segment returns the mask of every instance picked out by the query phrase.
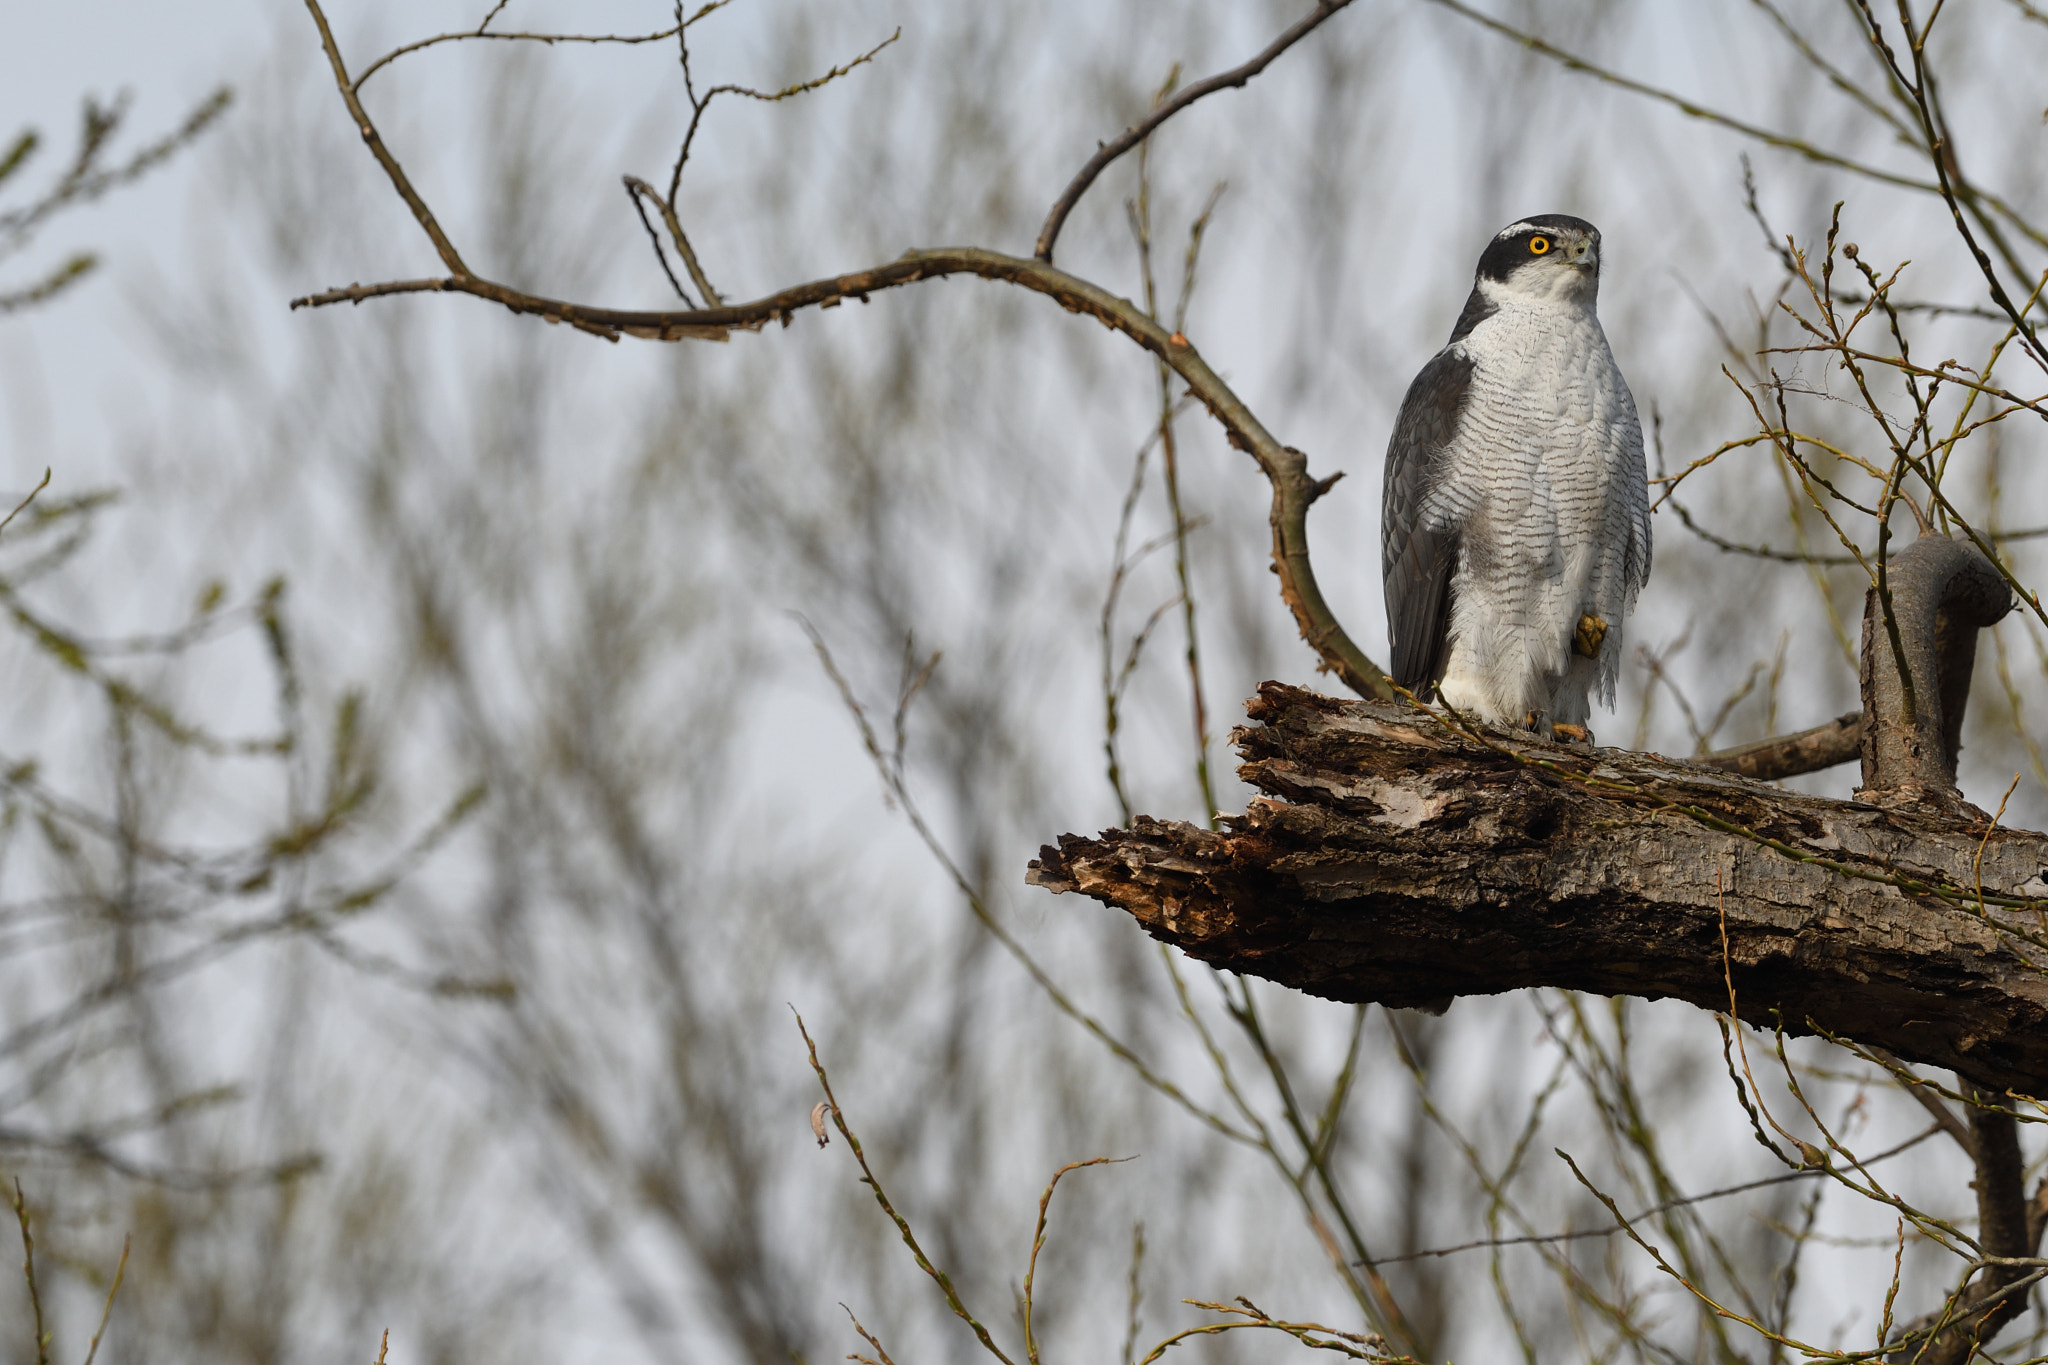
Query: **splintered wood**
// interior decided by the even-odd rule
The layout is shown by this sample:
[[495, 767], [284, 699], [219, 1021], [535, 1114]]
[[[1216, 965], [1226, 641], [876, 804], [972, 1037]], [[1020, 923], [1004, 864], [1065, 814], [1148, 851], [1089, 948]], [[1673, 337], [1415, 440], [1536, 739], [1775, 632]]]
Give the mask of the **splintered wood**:
[[1391, 703], [1340, 701], [1270, 682], [1247, 707], [1253, 723], [1234, 731], [1242, 778], [1264, 793], [1222, 831], [1145, 818], [1092, 839], [1066, 834], [1032, 863], [1026, 880], [1049, 890], [1080, 893], [1128, 912], [1153, 935], [1206, 962], [1337, 1000], [1409, 1007], [1533, 986], [1686, 1000], [1725, 1013], [1733, 985], [1738, 1016], [1753, 1024], [1877, 1045], [1910, 1060], [1951, 1068], [1995, 1090], [2048, 1096], [2048, 836], [1995, 828], [1979, 811], [1822, 800], [1658, 755], [1535, 744], [1464, 733], [1427, 712]]

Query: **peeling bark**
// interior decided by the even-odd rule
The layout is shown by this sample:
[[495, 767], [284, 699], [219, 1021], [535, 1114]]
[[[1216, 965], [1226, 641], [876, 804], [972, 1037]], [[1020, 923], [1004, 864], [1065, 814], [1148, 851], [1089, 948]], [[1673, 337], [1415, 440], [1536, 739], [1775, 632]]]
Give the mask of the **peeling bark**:
[[1345, 702], [1270, 682], [1247, 707], [1254, 723], [1234, 731], [1243, 778], [1264, 793], [1221, 832], [1147, 818], [1092, 839], [1069, 835], [1042, 851], [1026, 879], [1054, 891], [1076, 891], [1131, 913], [1151, 934], [1207, 962], [1337, 1000], [1406, 1006], [1535, 986], [1685, 1000], [1725, 1012], [1732, 978], [1740, 1018], [1874, 1044], [1912, 1061], [1951, 1068], [1992, 1092], [2048, 1092], [2048, 835], [1998, 829], [1967, 811], [1822, 800], [1659, 756], [1526, 743], [1463, 734], [1428, 712], [1382, 702]]

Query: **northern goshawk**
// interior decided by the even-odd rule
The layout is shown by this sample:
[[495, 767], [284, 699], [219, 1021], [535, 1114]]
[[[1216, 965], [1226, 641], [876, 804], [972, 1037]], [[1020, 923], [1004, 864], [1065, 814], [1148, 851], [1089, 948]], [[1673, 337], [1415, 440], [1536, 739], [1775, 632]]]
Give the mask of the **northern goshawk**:
[[1584, 219], [1549, 213], [1515, 222], [1496, 235], [1479, 260], [1474, 286], [1447, 345], [1418, 373], [1403, 401], [1385, 460], [1382, 551], [1393, 679], [1425, 701], [1432, 696], [1491, 723], [1583, 739], [1594, 695], [1611, 707], [1622, 647], [1621, 622], [1650, 574], [1651, 532], [1642, 435], [1633, 400], [1596, 317], [1601, 235]]

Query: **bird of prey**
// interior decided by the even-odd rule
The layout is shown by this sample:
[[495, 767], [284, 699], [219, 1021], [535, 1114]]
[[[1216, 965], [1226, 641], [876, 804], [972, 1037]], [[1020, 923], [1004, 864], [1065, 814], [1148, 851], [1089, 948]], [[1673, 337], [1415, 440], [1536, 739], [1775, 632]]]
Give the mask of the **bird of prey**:
[[1634, 404], [1596, 316], [1601, 234], [1582, 218], [1550, 213], [1513, 222], [1496, 235], [1479, 259], [1474, 286], [1447, 344], [1415, 377], [1401, 406], [1385, 462], [1382, 557], [1393, 679], [1425, 702], [1432, 696], [1492, 724], [1583, 740], [1594, 697], [1611, 707], [1622, 646], [1621, 621], [1649, 576], [1651, 556], [1648, 492], [1641, 430]]

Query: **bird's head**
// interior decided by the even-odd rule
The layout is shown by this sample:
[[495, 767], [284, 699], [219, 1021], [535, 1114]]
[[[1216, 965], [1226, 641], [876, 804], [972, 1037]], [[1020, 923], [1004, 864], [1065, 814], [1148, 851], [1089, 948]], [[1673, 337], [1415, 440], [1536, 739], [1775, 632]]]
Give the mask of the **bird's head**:
[[1484, 251], [1477, 268], [1477, 288], [1494, 301], [1592, 307], [1597, 295], [1600, 258], [1600, 233], [1590, 222], [1564, 214], [1545, 214], [1518, 220], [1500, 231]]

